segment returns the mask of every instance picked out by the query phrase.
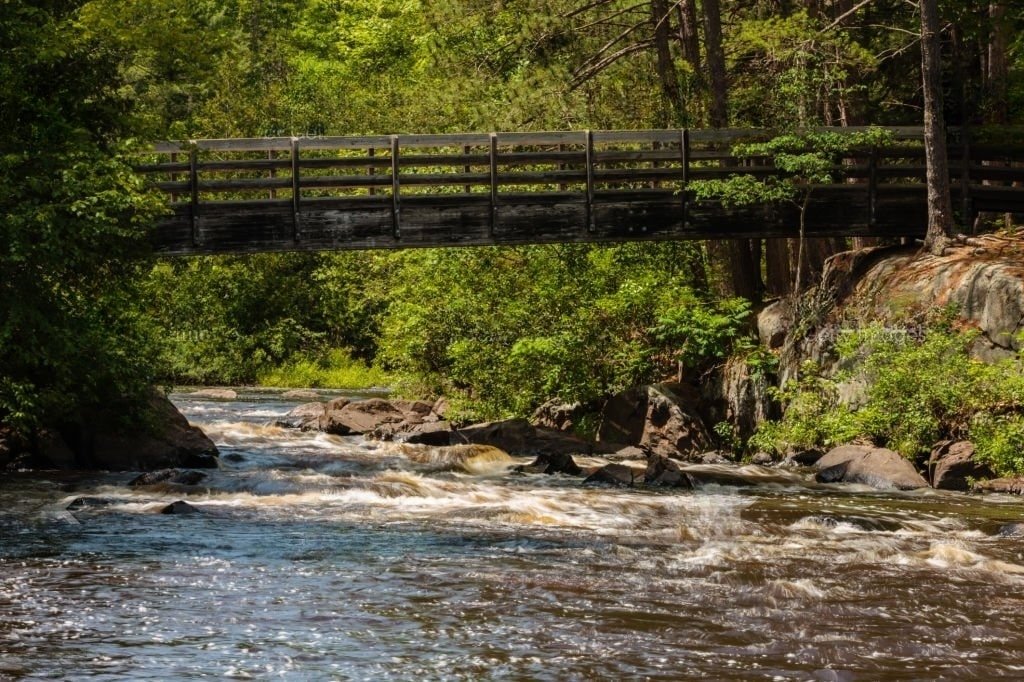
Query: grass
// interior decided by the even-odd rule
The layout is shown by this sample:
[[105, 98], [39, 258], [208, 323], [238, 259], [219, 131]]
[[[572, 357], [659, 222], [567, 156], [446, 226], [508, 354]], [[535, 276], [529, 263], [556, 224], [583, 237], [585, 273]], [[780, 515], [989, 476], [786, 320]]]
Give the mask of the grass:
[[393, 381], [386, 372], [353, 358], [346, 349], [333, 349], [323, 356], [315, 358], [301, 358], [260, 374], [257, 380], [259, 385], [264, 386], [298, 388], [320, 388], [365, 389], [389, 386]]

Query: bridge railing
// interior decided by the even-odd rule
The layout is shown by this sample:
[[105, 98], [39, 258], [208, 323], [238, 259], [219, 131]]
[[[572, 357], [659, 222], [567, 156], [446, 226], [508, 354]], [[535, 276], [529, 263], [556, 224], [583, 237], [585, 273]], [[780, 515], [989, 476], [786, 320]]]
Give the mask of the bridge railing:
[[[499, 205], [526, 197], [585, 204], [587, 229], [593, 229], [594, 204], [611, 201], [675, 201], [686, 212], [689, 182], [741, 173], [764, 177], [779, 173], [766, 158], [736, 158], [731, 150], [736, 143], [769, 138], [771, 131], [747, 129], [482, 133], [200, 140], [158, 143], [141, 160], [137, 168], [180, 209], [188, 208], [196, 243], [199, 217], [217, 211], [290, 205], [297, 234], [303, 208], [389, 207], [396, 239], [401, 233], [402, 204], [406, 202], [443, 206], [490, 205], [491, 225]], [[834, 168], [835, 186], [863, 185], [873, 207], [880, 188], [923, 183], [925, 171], [921, 128], [890, 128], [895, 143], [883, 147], [850, 150]], [[1024, 147], [994, 144], [950, 144], [951, 172], [966, 214], [971, 214], [970, 202], [980, 193], [990, 200], [985, 210], [1002, 210], [994, 189], [1024, 179], [1021, 169], [1011, 162], [1024, 159]], [[1003, 203], [1017, 206], [1019, 190]], [[865, 128], [843, 128], [835, 131], [857, 131]]]

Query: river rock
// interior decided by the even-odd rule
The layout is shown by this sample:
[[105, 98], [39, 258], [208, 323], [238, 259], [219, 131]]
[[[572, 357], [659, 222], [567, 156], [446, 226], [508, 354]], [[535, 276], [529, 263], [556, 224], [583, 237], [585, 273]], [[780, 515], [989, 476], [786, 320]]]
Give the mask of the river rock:
[[1015, 477], [1011, 478], [998, 478], [979, 482], [974, 485], [973, 490], [978, 492], [991, 493], [1014, 494], [1019, 495], [1024, 494], [1024, 478], [1020, 477]]
[[995, 474], [988, 465], [975, 460], [975, 448], [971, 442], [946, 440], [936, 444], [931, 453], [928, 463], [928, 469], [932, 486], [939, 489], [967, 491], [969, 487], [969, 479], [979, 480], [993, 478]]
[[406, 422], [386, 425], [375, 430], [372, 435], [379, 440], [393, 440], [399, 442], [436, 446], [446, 446], [452, 444], [452, 428], [450, 423], [446, 421], [433, 421], [410, 425]]
[[182, 500], [178, 500], [164, 507], [160, 512], [161, 514], [170, 515], [189, 515], [201, 513], [199, 509]]
[[518, 470], [527, 473], [562, 474], [577, 476], [584, 472], [576, 463], [572, 456], [566, 453], [550, 453], [548, 454], [539, 454], [535, 460], [531, 463], [518, 468]]
[[823, 483], [833, 483], [840, 482], [864, 484], [881, 489], [892, 489], [907, 490], [928, 487], [928, 483], [914, 468], [912, 464], [897, 453], [887, 449], [870, 446], [854, 445], [846, 445], [832, 449], [814, 464], [818, 470], [816, 481]]
[[589, 412], [591, 408], [579, 402], [569, 403], [556, 399], [551, 399], [539, 406], [530, 418], [530, 422], [535, 426], [562, 431], [570, 431], [579, 424], [579, 420]]
[[315, 391], [308, 389], [296, 389], [287, 391], [281, 394], [281, 398], [287, 400], [301, 400], [316, 401], [320, 399], [320, 395]]
[[1024, 523], [1015, 522], [1002, 525], [998, 530], [997, 535], [1001, 537], [1024, 537]]
[[694, 486], [689, 476], [681, 470], [678, 462], [662, 455], [652, 455], [648, 461], [647, 467], [644, 473], [644, 483], [650, 486], [683, 488], [690, 489]]
[[109, 506], [114, 503], [113, 499], [97, 497], [78, 497], [73, 500], [64, 508], [69, 511], [77, 511], [88, 508], [96, 508]]
[[133, 479], [129, 483], [130, 487], [140, 487], [166, 483], [189, 486], [197, 484], [206, 478], [207, 474], [197, 471], [182, 471], [175, 469], [166, 469], [144, 473]]
[[283, 417], [275, 422], [276, 425], [287, 428], [298, 428], [304, 430], [318, 430], [320, 427], [320, 420], [326, 413], [327, 404], [320, 402], [302, 403], [293, 408]]
[[766, 466], [771, 465], [774, 461], [772, 455], [766, 452], [756, 452], [751, 458], [750, 463], [761, 466]]
[[601, 423], [598, 434], [599, 441], [644, 447], [653, 453], [681, 459], [688, 459], [705, 451], [710, 443], [710, 438], [703, 423], [694, 410], [690, 409], [678, 394], [665, 385], [648, 385], [630, 389], [610, 398], [601, 413]]
[[192, 398], [196, 398], [231, 401], [237, 399], [237, 392], [231, 389], [215, 388], [208, 388], [195, 391], [188, 395]]
[[323, 416], [320, 420], [321, 430], [336, 435], [365, 434], [386, 424], [403, 422], [407, 420], [407, 415], [390, 401], [378, 398], [367, 400], [343, 403], [340, 408], [335, 408], [329, 404]]
[[612, 463], [601, 467], [592, 473], [583, 481], [583, 485], [603, 485], [619, 487], [628, 487], [644, 482], [644, 470], [634, 468], [624, 464]]

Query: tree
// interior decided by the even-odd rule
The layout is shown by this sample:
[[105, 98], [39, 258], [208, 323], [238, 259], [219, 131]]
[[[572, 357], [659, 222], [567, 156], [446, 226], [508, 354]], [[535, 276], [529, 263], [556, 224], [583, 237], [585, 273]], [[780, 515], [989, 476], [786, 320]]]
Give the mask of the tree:
[[941, 42], [937, 0], [920, 0], [921, 30], [922, 79], [924, 103], [924, 144], [925, 148], [928, 219], [925, 248], [935, 254], [941, 253], [948, 238], [952, 236], [954, 229], [947, 154], [941, 78]]
[[72, 418], [86, 408], [142, 392], [150, 378], [147, 337], [132, 305], [140, 261], [131, 260], [144, 252], [146, 227], [161, 205], [142, 191], [141, 182], [130, 170], [121, 141], [131, 131], [130, 103], [121, 97], [116, 56], [97, 42], [87, 39], [76, 25], [76, 3], [8, 1], [0, 18], [0, 42], [5, 56], [0, 65], [0, 208], [0, 394], [0, 422], [24, 432], [41, 423]]

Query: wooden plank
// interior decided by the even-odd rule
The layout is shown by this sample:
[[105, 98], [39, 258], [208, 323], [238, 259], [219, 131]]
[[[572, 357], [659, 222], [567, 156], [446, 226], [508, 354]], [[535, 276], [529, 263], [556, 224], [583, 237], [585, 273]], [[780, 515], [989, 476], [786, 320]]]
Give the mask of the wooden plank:
[[594, 164], [594, 136], [592, 131], [586, 130], [586, 188], [587, 210], [587, 232], [593, 232], [596, 228], [593, 210], [593, 205], [595, 185]]
[[391, 169], [392, 191], [392, 232], [394, 239], [398, 240], [401, 235], [400, 210], [400, 166], [399, 162], [400, 144], [398, 135], [393, 135], [390, 140], [391, 158], [392, 165]]
[[238, 152], [249, 151], [253, 152], [278, 151], [290, 151], [292, 137], [276, 137], [274, 138], [248, 138], [226, 139], [215, 139], [195, 140], [195, 147], [201, 151], [211, 151]]
[[190, 216], [191, 230], [191, 239], [193, 247], [199, 246], [200, 241], [199, 230], [199, 186], [198, 163], [198, 151], [196, 146], [193, 144], [189, 150], [189, 167]]
[[492, 133], [489, 138], [489, 186], [490, 206], [488, 226], [488, 233], [493, 237], [497, 212], [498, 198], [498, 145], [497, 134]]

